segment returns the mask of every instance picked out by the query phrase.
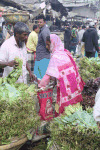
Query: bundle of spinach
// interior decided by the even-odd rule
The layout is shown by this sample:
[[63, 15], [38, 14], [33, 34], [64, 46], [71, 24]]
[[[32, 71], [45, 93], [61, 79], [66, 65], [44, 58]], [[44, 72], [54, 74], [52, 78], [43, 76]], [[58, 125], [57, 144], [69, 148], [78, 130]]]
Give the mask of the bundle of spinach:
[[69, 105], [65, 110], [65, 115], [61, 115], [60, 117], [54, 119], [50, 126], [51, 136], [51, 140], [49, 140], [48, 145], [48, 150], [53, 144], [57, 143], [56, 144], [59, 148], [60, 149], [64, 150], [67, 149], [77, 150], [81, 149], [92, 150], [99, 150], [100, 145], [99, 138], [100, 140], [100, 135], [95, 121], [93, 117], [93, 112], [92, 108], [89, 112], [89, 109], [87, 113], [87, 111], [83, 111], [81, 107], [75, 108], [71, 105]]
[[[35, 85], [30, 85], [32, 86], [28, 87], [29, 86], [23, 83], [16, 83], [16, 82], [22, 73], [22, 67], [23, 61], [17, 57], [15, 60], [18, 64], [18, 66], [15, 66], [12, 71], [7, 77], [8, 78], [0, 78], [0, 145], [7, 144], [11, 142], [11, 138], [15, 136], [19, 136], [25, 133], [27, 136], [27, 133], [26, 132], [32, 128], [37, 129], [38, 125], [40, 125], [40, 118], [37, 113], [37, 111], [35, 107], [36, 89]], [[28, 136], [30, 140], [29, 133], [28, 135]], [[34, 94], [34, 96], [32, 95], [30, 94]]]
[[94, 79], [98, 77], [99, 77], [100, 73], [100, 58], [96, 57], [98, 58], [90, 58], [84, 57], [80, 59], [79, 66], [79, 72], [81, 76], [84, 81], [85, 82], [90, 79]]
[[95, 96], [100, 86], [100, 77], [99, 77], [95, 79], [87, 80], [87, 82], [85, 84], [84, 88], [82, 92], [83, 101], [81, 102], [81, 106], [82, 105], [84, 110], [85, 110], [89, 107], [93, 107], [95, 103]]
[[15, 61], [19, 64], [16, 66], [15, 65], [12, 71], [11, 71], [7, 77], [1, 78], [0, 79], [0, 85], [7, 82], [7, 83], [12, 84], [13, 84], [17, 81], [20, 76], [21, 74], [22, 76], [22, 70], [23, 60], [18, 57], [15, 57]]
[[[40, 124], [40, 118], [37, 113], [37, 111], [35, 108], [35, 102], [34, 98], [36, 94], [36, 89], [35, 85], [32, 85], [29, 87], [23, 83], [15, 83], [13, 86], [11, 83], [11, 85], [7, 83], [3, 83], [0, 87], [0, 145], [7, 144], [11, 142], [11, 138], [15, 136], [19, 136], [25, 133], [27, 136], [27, 131], [31, 129], [32, 128], [37, 129], [37, 128]], [[31, 96], [31, 94], [29, 94], [29, 91], [33, 91], [34, 95], [34, 97]]]
[[22, 68], [23, 60], [18, 57], [15, 57], [15, 61], [19, 64], [13, 68], [13, 69], [7, 77], [7, 81], [9, 84], [13, 84], [17, 81], [20, 76], [21, 74], [22, 76]]

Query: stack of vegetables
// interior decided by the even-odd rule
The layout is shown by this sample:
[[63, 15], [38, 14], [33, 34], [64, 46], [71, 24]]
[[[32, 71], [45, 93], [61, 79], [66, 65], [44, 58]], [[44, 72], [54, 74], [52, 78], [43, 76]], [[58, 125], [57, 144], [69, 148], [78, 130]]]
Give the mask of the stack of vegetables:
[[98, 58], [92, 58], [82, 57], [84, 58], [80, 58], [79, 67], [79, 72], [81, 76], [84, 81], [85, 82], [91, 79], [95, 79], [100, 76], [100, 58], [96, 57]]
[[19, 65], [15, 67], [11, 73], [9, 74], [7, 78], [0, 78], [0, 145], [7, 144], [11, 142], [11, 138], [15, 136], [19, 136], [25, 133], [26, 134], [27, 134], [29, 139], [31, 139], [32, 138], [30, 134], [27, 131], [31, 129], [32, 128], [37, 129], [37, 128], [40, 123], [40, 119], [35, 108], [35, 101], [32, 97], [30, 93], [31, 91], [33, 95], [34, 93], [34, 98], [36, 94], [36, 88], [34, 84], [29, 87], [23, 83], [15, 83], [21, 74], [22, 72], [22, 59], [21, 61], [18, 57], [17, 59], [17, 63], [18, 61]]
[[18, 79], [20, 76], [21, 74], [22, 76], [22, 68], [23, 60], [18, 58], [19, 57], [15, 57], [15, 61], [19, 64], [16, 66], [15, 66], [8, 76], [4, 78], [0, 78], [0, 84], [5, 83], [6, 83], [6, 82], [10, 84], [14, 84]]
[[93, 107], [95, 103], [95, 96], [100, 86], [100, 77], [99, 77], [95, 79], [91, 79], [87, 81], [85, 85], [82, 93], [83, 101], [81, 103], [83, 107], [83, 110], [86, 110], [86, 108], [91, 107]]
[[83, 90], [82, 94], [83, 98], [83, 102], [81, 102], [82, 105], [84, 110], [86, 110], [86, 108], [91, 107], [93, 107], [95, 102], [95, 96], [99, 87], [100, 83], [100, 77], [99, 79], [100, 73], [100, 58], [96, 57], [98, 58], [91, 58], [83, 57], [85, 58], [81, 58], [79, 64], [79, 72], [82, 78], [85, 82], [84, 90]]
[[51, 149], [52, 146], [55, 146], [57, 149], [62, 150], [81, 150], [79, 149], [86, 150], [99, 150], [100, 148], [100, 132], [97, 127], [97, 125], [93, 117], [93, 111], [91, 107], [91, 109], [87, 109], [87, 111], [83, 111], [81, 107], [79, 106], [76, 108], [75, 108], [71, 105], [69, 105], [65, 110], [65, 115], [60, 116], [59, 118], [55, 118], [51, 124], [50, 127], [51, 135], [51, 139], [49, 139], [48, 145], [48, 149]]

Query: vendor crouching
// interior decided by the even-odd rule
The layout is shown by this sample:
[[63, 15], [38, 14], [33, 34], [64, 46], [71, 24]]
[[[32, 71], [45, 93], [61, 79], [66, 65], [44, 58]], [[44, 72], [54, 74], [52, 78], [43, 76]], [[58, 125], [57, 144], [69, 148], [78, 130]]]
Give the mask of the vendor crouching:
[[51, 34], [49, 38], [48, 36], [46, 41], [47, 49], [51, 52], [51, 57], [46, 73], [38, 86], [41, 87], [45, 87], [49, 84], [51, 77], [54, 77], [57, 81], [57, 97], [55, 109], [55, 117], [59, 116], [60, 114], [64, 112], [64, 107], [69, 106], [67, 105], [72, 105], [80, 102], [83, 100], [82, 97], [81, 93], [83, 89], [85, 83], [84, 82], [80, 76], [78, 72], [78, 69], [73, 59], [71, 54], [68, 50], [64, 49], [64, 46], [60, 39], [57, 35], [53, 34]]

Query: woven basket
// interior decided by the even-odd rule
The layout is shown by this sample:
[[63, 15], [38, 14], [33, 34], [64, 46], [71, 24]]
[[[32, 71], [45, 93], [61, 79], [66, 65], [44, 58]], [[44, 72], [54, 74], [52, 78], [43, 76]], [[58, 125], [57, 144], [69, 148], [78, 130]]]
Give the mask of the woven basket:
[[[4, 145], [0, 146], [0, 150], [19, 150], [28, 140], [27, 136], [25, 135], [27, 134], [23, 134], [20, 138], [16, 137], [12, 138], [11, 143], [7, 145]], [[31, 129], [30, 132], [32, 136], [35, 134], [35, 130], [33, 129]]]
[[29, 14], [21, 13], [6, 13], [8, 14], [4, 14], [2, 15], [6, 21], [7, 22], [12, 23], [16, 23], [20, 21], [25, 22], [29, 20], [29, 16], [31, 16]]

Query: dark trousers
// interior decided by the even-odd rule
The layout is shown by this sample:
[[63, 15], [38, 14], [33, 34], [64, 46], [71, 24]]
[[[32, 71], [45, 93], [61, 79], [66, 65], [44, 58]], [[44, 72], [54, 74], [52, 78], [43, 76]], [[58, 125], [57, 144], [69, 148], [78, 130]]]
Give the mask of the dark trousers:
[[64, 48], [68, 50], [69, 50], [69, 42], [64, 41]]
[[4, 69], [2, 68], [0, 68], [0, 77], [4, 76], [3, 75], [3, 73]]
[[85, 52], [85, 56], [89, 58], [94, 57], [95, 57], [95, 52]]

